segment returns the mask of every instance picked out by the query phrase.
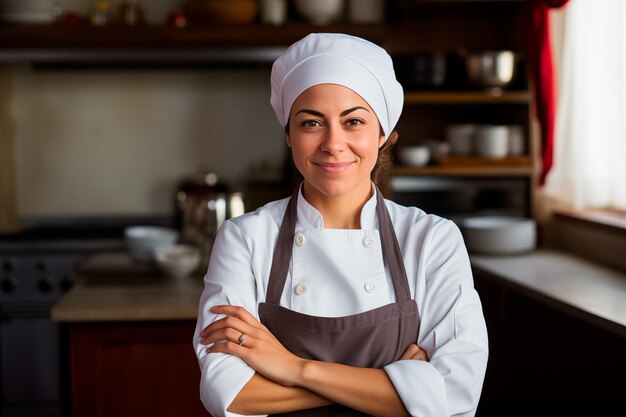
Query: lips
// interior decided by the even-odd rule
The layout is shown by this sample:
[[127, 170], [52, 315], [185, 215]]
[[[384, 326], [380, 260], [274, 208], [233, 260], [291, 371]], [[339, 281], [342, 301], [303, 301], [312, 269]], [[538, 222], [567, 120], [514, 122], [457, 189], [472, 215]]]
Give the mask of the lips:
[[343, 172], [347, 170], [352, 166], [353, 162], [349, 162], [327, 163], [322, 163], [318, 162], [314, 164], [319, 167], [323, 172], [330, 174], [338, 174]]

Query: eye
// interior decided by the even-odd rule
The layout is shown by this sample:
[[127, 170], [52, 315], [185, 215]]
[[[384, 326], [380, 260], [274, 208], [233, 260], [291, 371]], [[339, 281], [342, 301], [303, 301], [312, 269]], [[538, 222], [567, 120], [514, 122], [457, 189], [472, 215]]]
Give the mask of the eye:
[[349, 119], [346, 123], [347, 126], [358, 126], [363, 124], [364, 123], [362, 120], [358, 119]]
[[321, 126], [321, 123], [316, 120], [306, 120], [301, 123], [300, 124], [301, 127], [311, 128]]

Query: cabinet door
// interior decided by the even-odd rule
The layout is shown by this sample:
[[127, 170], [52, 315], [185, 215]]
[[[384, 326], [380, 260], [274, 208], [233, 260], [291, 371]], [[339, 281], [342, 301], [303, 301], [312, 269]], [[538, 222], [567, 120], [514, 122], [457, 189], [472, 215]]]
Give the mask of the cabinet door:
[[195, 322], [159, 322], [84, 324], [71, 325], [69, 330], [72, 417], [147, 416], [156, 417], [197, 416], [210, 417], [200, 401], [199, 392], [200, 370], [193, 350], [192, 339]]

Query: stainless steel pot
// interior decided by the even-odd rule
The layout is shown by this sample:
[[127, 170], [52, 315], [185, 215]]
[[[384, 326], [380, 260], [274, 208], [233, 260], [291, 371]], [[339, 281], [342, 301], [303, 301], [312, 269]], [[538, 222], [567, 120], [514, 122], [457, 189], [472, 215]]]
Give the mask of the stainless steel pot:
[[236, 192], [231, 192], [227, 186], [219, 181], [216, 173], [201, 173], [194, 178], [186, 180], [180, 185], [176, 195], [177, 223], [181, 233], [181, 240], [186, 243], [190, 243], [199, 246], [202, 251], [202, 268], [206, 269], [213, 243], [218, 230], [226, 219], [240, 215], [244, 213], [244, 205], [242, 193]]
[[516, 74], [516, 62], [518, 57], [515, 52], [508, 50], [498, 50], [496, 51], [489, 51], [469, 52], [465, 53], [465, 65], [469, 81], [474, 85], [478, 87], [489, 88], [499, 88], [507, 86], [513, 81]]

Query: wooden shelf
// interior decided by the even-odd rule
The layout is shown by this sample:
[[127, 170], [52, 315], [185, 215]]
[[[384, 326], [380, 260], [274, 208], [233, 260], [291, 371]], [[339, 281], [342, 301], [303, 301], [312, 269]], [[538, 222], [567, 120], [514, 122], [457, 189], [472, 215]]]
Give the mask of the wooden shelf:
[[399, 166], [392, 168], [390, 174], [397, 176], [503, 176], [510, 177], [517, 176], [530, 177], [533, 171], [531, 166], [499, 165], [430, 165], [425, 167], [411, 167]]
[[498, 167], [507, 166], [527, 167], [531, 166], [531, 161], [530, 156], [511, 156], [503, 158], [491, 158], [475, 156], [450, 156], [440, 157], [435, 160], [438, 165], [451, 166], [500, 166]]
[[[116, 26], [94, 27], [86, 25], [0, 25], [0, 63], [23, 62], [57, 63], [78, 62], [133, 62], [142, 60], [172, 62], [188, 61], [193, 62], [230, 61], [272, 62], [287, 46], [311, 32], [320, 31], [320, 27], [297, 23], [289, 24], [279, 27], [256, 24], [246, 25], [232, 25], [190, 26], [183, 28], [161, 25], [150, 25], [134, 27]], [[336, 24], [323, 27], [325, 32], [341, 32], [356, 35], [380, 44], [386, 41], [388, 30], [385, 25]]]
[[440, 104], [444, 105], [451, 104], [496, 104], [500, 103], [513, 104], [529, 104], [532, 97], [530, 91], [483, 90], [485, 91], [409, 91], [405, 92], [405, 104]]

